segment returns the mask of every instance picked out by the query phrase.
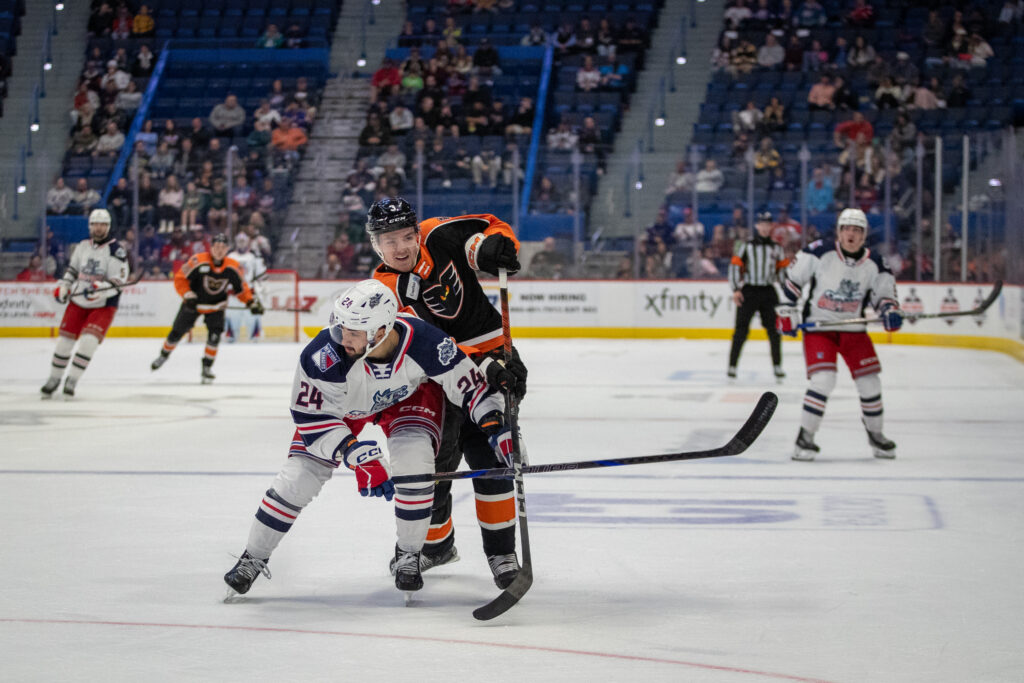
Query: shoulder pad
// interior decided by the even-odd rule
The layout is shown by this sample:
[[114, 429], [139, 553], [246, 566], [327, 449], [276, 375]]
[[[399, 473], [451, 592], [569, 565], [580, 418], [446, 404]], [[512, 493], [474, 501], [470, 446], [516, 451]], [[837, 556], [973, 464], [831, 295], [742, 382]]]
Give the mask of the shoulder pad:
[[300, 356], [300, 365], [307, 376], [317, 378], [325, 378], [329, 375], [333, 378], [344, 378], [352, 364], [345, 353], [334, 344], [327, 329], [323, 329], [305, 346]]
[[803, 251], [813, 255], [819, 257], [833, 250], [836, 247], [831, 243], [827, 243], [823, 240], [817, 240], [806, 247]]
[[870, 260], [875, 263], [879, 270], [879, 272], [890, 273], [891, 275], [891, 270], [887, 265], [883, 256], [875, 250], [869, 249], [868, 252]]

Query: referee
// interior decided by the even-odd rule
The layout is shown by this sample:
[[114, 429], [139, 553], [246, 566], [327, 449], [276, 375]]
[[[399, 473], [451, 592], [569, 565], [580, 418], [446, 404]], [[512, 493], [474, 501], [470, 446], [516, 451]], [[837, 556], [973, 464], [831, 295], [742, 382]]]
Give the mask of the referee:
[[740, 354], [748, 335], [751, 320], [755, 312], [760, 314], [761, 323], [765, 328], [769, 339], [775, 377], [780, 380], [786, 376], [781, 365], [781, 342], [776, 326], [775, 306], [779, 303], [778, 295], [775, 287], [779, 274], [788, 264], [782, 247], [770, 239], [773, 225], [771, 212], [762, 212], [757, 215], [755, 226], [756, 233], [752, 239], [741, 244], [732, 257], [729, 268], [729, 280], [733, 293], [733, 300], [737, 308], [736, 319], [729, 360], [728, 377], [735, 378]]

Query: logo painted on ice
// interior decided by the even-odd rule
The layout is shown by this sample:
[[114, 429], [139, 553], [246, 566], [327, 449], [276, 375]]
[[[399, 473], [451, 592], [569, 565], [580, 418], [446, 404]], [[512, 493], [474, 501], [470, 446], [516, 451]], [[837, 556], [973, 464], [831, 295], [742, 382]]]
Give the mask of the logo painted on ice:
[[448, 366], [456, 356], [457, 348], [452, 338], [447, 337], [437, 345], [439, 363], [440, 362], [443, 366]]
[[329, 344], [326, 344], [316, 352], [316, 364], [321, 372], [325, 372], [340, 361], [340, 357]]
[[407, 384], [393, 389], [385, 389], [377, 391], [372, 398], [373, 402], [373, 407], [370, 412], [375, 413], [399, 402], [407, 397], [409, 393], [409, 388]]

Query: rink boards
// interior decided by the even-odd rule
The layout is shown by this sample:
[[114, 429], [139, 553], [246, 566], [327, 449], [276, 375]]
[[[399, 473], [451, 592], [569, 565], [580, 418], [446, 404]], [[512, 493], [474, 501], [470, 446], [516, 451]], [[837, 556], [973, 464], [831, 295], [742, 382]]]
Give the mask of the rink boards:
[[[725, 339], [731, 337], [735, 311], [728, 282], [720, 281], [653, 281], [515, 280], [509, 290], [513, 333], [519, 337], [602, 338], [682, 338]], [[872, 333], [876, 342], [966, 347], [1002, 351], [1024, 361], [1024, 288], [1008, 285], [984, 316], [908, 322], [898, 334]], [[303, 332], [309, 336], [325, 326], [333, 300], [352, 283], [348, 281], [300, 281], [298, 301], [290, 284], [268, 291], [264, 321], [269, 337], [286, 337], [296, 318]], [[64, 307], [53, 300], [53, 283], [6, 283], [0, 283], [0, 336], [55, 336]], [[170, 281], [145, 281], [125, 289], [110, 336], [162, 337], [167, 334], [181, 300]], [[906, 311], [928, 312], [968, 310], [985, 297], [991, 289], [989, 285], [902, 283], [898, 288], [902, 306]], [[497, 305], [498, 291], [496, 280], [483, 283], [493, 302]], [[756, 329], [751, 336], [763, 338], [764, 330]]]

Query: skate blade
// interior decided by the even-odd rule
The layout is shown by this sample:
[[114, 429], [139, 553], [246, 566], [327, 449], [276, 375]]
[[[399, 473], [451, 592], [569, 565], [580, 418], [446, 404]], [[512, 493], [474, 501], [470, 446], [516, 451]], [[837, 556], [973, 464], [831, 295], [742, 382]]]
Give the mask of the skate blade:
[[896, 458], [896, 454], [895, 449], [887, 451], [879, 449], [874, 449], [873, 452], [874, 457], [878, 459], [885, 459], [892, 460]]
[[201, 381], [201, 385], [207, 385], [212, 384], [213, 380], [212, 378], [202, 378]]
[[245, 602], [245, 597], [233, 589], [228, 586], [227, 593], [223, 599], [223, 604], [233, 604]]
[[792, 454], [791, 459], [797, 461], [809, 462], [814, 460], [816, 455], [813, 451], [810, 451], [802, 449], [798, 449]]
[[404, 595], [404, 604], [407, 608], [413, 606], [414, 602], [414, 597], [415, 591], [403, 591]]

